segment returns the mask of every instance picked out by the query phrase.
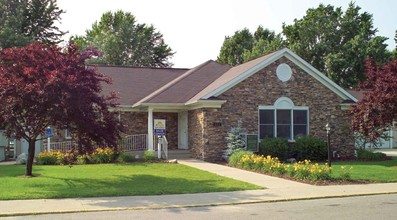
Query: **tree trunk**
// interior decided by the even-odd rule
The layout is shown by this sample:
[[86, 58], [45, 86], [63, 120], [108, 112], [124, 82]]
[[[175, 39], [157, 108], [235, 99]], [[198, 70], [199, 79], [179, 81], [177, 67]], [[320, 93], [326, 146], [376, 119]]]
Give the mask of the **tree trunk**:
[[28, 157], [26, 165], [26, 172], [25, 176], [32, 176], [32, 169], [33, 163], [35, 152], [35, 144], [36, 140], [34, 139], [32, 140], [28, 140], [29, 145], [28, 152]]

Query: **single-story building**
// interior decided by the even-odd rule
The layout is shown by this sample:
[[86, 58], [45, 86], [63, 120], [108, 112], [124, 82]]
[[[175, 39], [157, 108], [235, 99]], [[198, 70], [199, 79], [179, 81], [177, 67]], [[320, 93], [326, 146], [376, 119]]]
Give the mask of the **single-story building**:
[[146, 134], [148, 138], [148, 149], [154, 149], [154, 119], [166, 119], [166, 135], [170, 149], [189, 149], [194, 157], [204, 160], [213, 161], [221, 159], [223, 152], [226, 147], [226, 137], [228, 131], [239, 124], [246, 130], [247, 134], [254, 135], [258, 140], [268, 137], [281, 137], [293, 142], [300, 136], [311, 135], [326, 139], [325, 125], [329, 123], [332, 128], [331, 144], [334, 150], [342, 157], [349, 157], [354, 155], [354, 141], [349, 128], [350, 118], [346, 114], [346, 107], [356, 102], [357, 98], [336, 84], [312, 66], [290, 50], [286, 48], [234, 67], [210, 60], [192, 69], [170, 68], [148, 68], [105, 66], [97, 66], [97, 71], [112, 78], [112, 84], [103, 86], [104, 93], [116, 91], [119, 97], [119, 106], [113, 110], [119, 112], [119, 118], [126, 126], [126, 134]]
[[98, 66], [98, 71], [109, 76], [113, 79], [113, 84], [104, 87], [104, 92], [117, 91], [120, 98], [120, 106], [115, 110], [120, 112], [120, 118], [127, 126], [127, 133], [132, 134], [148, 133], [149, 137], [149, 149], [153, 149], [153, 119], [166, 119], [167, 137], [170, 149], [189, 149], [195, 158], [206, 160], [220, 160], [226, 145], [227, 132], [240, 122], [242, 127], [250, 134], [257, 135], [258, 140], [268, 137], [281, 137], [293, 141], [300, 136], [311, 135], [326, 139], [325, 125], [329, 122], [333, 129], [331, 142], [334, 149], [342, 157], [352, 156], [354, 152], [354, 141], [349, 129], [350, 119], [346, 114], [346, 105], [354, 104], [357, 99], [317, 70], [312, 66], [290, 50], [286, 48], [234, 67], [210, 60], [192, 69], [115, 67], [109, 66]]

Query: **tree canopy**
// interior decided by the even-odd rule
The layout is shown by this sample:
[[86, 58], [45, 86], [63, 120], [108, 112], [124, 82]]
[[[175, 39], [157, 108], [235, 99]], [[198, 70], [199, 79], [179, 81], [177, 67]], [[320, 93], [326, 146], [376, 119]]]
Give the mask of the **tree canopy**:
[[109, 107], [114, 106], [115, 95], [101, 96], [101, 83], [109, 83], [110, 79], [101, 74], [96, 72], [94, 68], [86, 68], [85, 60], [95, 54], [91, 51], [80, 53], [76, 46], [70, 45], [64, 49], [54, 45], [46, 45], [35, 42], [25, 47], [4, 49], [0, 51], [0, 101], [3, 105], [0, 109], [0, 126], [5, 129], [6, 136], [18, 139], [24, 138], [29, 144], [26, 175], [32, 175], [32, 166], [35, 149], [35, 143], [44, 132], [45, 128], [50, 125], [62, 129], [70, 129], [73, 133], [78, 135], [77, 138], [85, 141], [89, 140], [101, 144], [115, 146], [118, 139], [119, 126], [114, 113], [109, 112]]
[[173, 65], [168, 61], [174, 54], [169, 46], [164, 42], [163, 35], [155, 29], [152, 25], [140, 24], [136, 22], [135, 16], [128, 12], [118, 11], [114, 13], [108, 12], [103, 14], [100, 21], [93, 24], [91, 29], [86, 31], [85, 36], [75, 36], [71, 38], [81, 49], [91, 47], [95, 48], [101, 52], [104, 56], [89, 60], [92, 63], [100, 63], [112, 65], [126, 65], [142, 67], [169, 67]]
[[234, 66], [256, 58], [284, 47], [284, 42], [280, 35], [276, 35], [274, 31], [270, 31], [269, 29], [265, 29], [260, 25], [253, 34], [246, 28], [240, 31], [236, 31], [232, 37], [226, 36], [217, 59], [218, 62], [228, 64]]
[[60, 15], [65, 12], [57, 6], [56, 0], [0, 0], [0, 48], [5, 48], [25, 46], [33, 40], [44, 43], [55, 44], [61, 42], [61, 37], [66, 33], [59, 30], [58, 26], [55, 26], [55, 22], [60, 21]]
[[397, 121], [397, 59], [390, 61], [383, 66], [377, 65], [375, 61], [370, 59], [365, 63], [366, 71], [366, 81], [359, 85], [364, 92], [364, 98], [358, 102], [356, 106], [353, 106], [352, 111], [353, 116], [352, 125], [352, 130], [358, 132], [370, 141], [375, 139], [381, 136], [385, 129], [393, 125], [393, 122]]
[[324, 73], [335, 82], [343, 87], [353, 87], [364, 80], [364, 62], [369, 57], [381, 64], [390, 59], [390, 53], [386, 48], [386, 37], [376, 36], [377, 29], [373, 27], [373, 19], [372, 15], [366, 12], [360, 13], [361, 8], [353, 3], [350, 3], [346, 11], [342, 11], [341, 7], [336, 8], [330, 5], [320, 4], [318, 8], [308, 9], [305, 16], [300, 20], [295, 19], [293, 25], [287, 25], [283, 24], [283, 33], [286, 39], [288, 47], [319, 70]]
[[337, 83], [343, 87], [354, 87], [364, 80], [364, 63], [367, 58], [371, 58], [379, 64], [383, 64], [392, 58], [392, 53], [387, 50], [386, 37], [376, 36], [377, 29], [373, 27], [373, 19], [372, 15], [366, 12], [360, 13], [361, 8], [353, 3], [350, 3], [346, 11], [342, 11], [341, 7], [320, 4], [317, 8], [308, 9], [305, 16], [300, 19], [295, 19], [291, 25], [282, 24], [282, 33], [277, 35], [273, 32], [259, 27], [254, 34], [251, 34], [247, 28], [237, 32], [231, 37], [226, 37], [223, 44], [218, 57], [218, 61], [222, 63], [227, 63], [234, 66], [257, 57], [262, 56], [285, 47], [289, 48]]

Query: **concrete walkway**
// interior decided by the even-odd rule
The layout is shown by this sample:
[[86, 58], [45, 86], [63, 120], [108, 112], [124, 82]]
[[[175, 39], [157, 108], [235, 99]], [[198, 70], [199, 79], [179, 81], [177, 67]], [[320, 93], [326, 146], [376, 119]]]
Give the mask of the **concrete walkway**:
[[154, 209], [178, 207], [186, 207], [233, 204], [267, 202], [310, 199], [320, 198], [368, 195], [381, 194], [393, 194], [397, 193], [397, 183], [379, 184], [353, 185], [315, 186], [264, 175], [211, 163], [207, 163], [199, 160], [190, 159], [188, 160], [180, 160], [179, 163], [205, 170], [224, 176], [252, 183], [267, 188], [263, 190], [256, 190], [228, 192], [192, 194], [172, 195], [145, 196], [106, 197], [96, 198], [51, 199], [0, 201], [0, 217], [8, 216], [51, 213], [81, 212], [123, 210]]

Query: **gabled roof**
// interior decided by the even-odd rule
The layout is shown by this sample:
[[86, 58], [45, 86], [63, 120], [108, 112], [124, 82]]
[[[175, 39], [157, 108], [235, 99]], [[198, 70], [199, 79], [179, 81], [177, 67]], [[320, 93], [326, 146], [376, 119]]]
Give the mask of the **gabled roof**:
[[233, 67], [210, 60], [192, 69], [154, 68], [103, 67], [103, 66], [98, 67], [98, 71], [113, 78], [113, 84], [104, 88], [104, 92], [108, 92], [112, 90], [118, 91], [121, 98], [119, 101], [121, 105], [132, 107], [161, 105], [172, 108], [184, 106], [197, 107], [204, 103], [207, 105], [219, 106], [226, 101], [215, 98], [244, 80], [284, 56], [298, 66], [311, 76], [316, 79], [344, 100], [356, 102], [357, 98], [339, 86], [290, 50], [286, 48], [234, 67]]
[[94, 66], [97, 70], [99, 72], [110, 77], [112, 80], [112, 84], [103, 84], [103, 93], [108, 94], [112, 91], [116, 91], [119, 97], [118, 103], [122, 106], [131, 106], [143, 98], [152, 93], [160, 88], [164, 85], [188, 71], [188, 69], [164, 68], [152, 68], [130, 67], [102, 66]]

